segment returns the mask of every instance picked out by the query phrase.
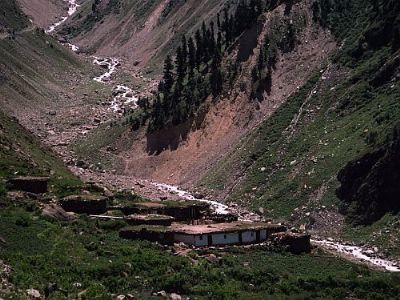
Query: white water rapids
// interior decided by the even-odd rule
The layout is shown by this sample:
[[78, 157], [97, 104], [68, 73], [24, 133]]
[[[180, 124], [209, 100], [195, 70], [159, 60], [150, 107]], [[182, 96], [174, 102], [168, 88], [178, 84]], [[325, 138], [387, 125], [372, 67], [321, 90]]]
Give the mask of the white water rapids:
[[[133, 95], [133, 91], [129, 87], [122, 85], [117, 85], [112, 92], [114, 97], [111, 103], [111, 109], [116, 113], [123, 113], [126, 108], [134, 109], [138, 107], [138, 98]], [[112, 76], [117, 70], [118, 66], [120, 66], [120, 61], [116, 58], [106, 58], [94, 57], [93, 63], [107, 69], [107, 71], [101, 75], [92, 79], [100, 83], [106, 83], [110, 81]]]
[[166, 191], [170, 193], [175, 194], [181, 198], [188, 200], [198, 201], [203, 202], [210, 204], [210, 207], [213, 212], [218, 215], [226, 215], [230, 214], [237, 215], [240, 221], [249, 222], [259, 222], [263, 220], [262, 217], [257, 214], [248, 211], [235, 205], [230, 205], [223, 204], [219, 202], [210, 200], [196, 198], [194, 195], [186, 191], [182, 190], [178, 187], [166, 184], [160, 183], [153, 183], [159, 190]]
[[199, 201], [209, 203], [211, 208], [213, 212], [217, 214], [224, 215], [231, 214], [232, 212], [230, 208], [226, 205], [215, 201], [206, 200], [202, 199], [198, 199], [193, 195], [186, 191], [182, 190], [181, 191], [178, 187], [166, 184], [158, 183], [154, 183], [155, 186], [160, 190], [166, 191], [175, 194], [181, 198], [188, 200]]
[[[128, 87], [121, 85], [119, 85], [113, 89], [113, 100], [110, 105], [110, 109], [115, 113], [122, 113], [128, 108], [134, 109], [138, 107], [137, 103], [139, 99], [133, 95], [133, 91]], [[120, 66], [120, 59], [112, 57], [108, 58], [102, 58], [94, 56], [93, 63], [107, 69], [105, 73], [99, 76], [94, 78], [94, 80], [100, 83], [105, 83], [110, 81], [112, 76], [116, 71], [118, 66]], [[55, 31], [55, 29], [64, 23], [74, 14], [80, 6], [77, 2], [77, 0], [62, 0], [69, 3], [68, 16], [64, 16], [57, 22], [49, 27], [45, 32], [49, 34]], [[79, 47], [70, 43], [63, 44], [72, 50], [72, 51], [77, 52], [79, 51]]]
[[364, 248], [357, 246], [352, 245], [348, 245], [337, 242], [325, 240], [311, 240], [316, 245], [329, 250], [334, 251], [345, 256], [348, 256], [358, 261], [367, 263], [386, 270], [392, 272], [400, 272], [400, 267], [399, 263], [380, 258], [374, 249]]
[[68, 16], [64, 16], [57, 22], [52, 25], [46, 30], [44, 31], [48, 34], [54, 32], [55, 29], [67, 21], [67, 19], [75, 13], [80, 5], [76, 3], [78, 1], [76, 0], [64, 0], [64, 2], [68, 2], [69, 6], [68, 11]]

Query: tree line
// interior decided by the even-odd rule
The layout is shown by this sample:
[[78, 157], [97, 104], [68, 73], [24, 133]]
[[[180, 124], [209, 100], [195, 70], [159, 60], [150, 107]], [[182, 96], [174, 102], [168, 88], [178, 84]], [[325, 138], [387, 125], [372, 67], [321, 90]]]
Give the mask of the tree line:
[[277, 5], [277, 0], [266, 1], [260, 0], [242, 0], [234, 7], [229, 3], [222, 12], [217, 14], [216, 19], [207, 24], [203, 22], [201, 27], [191, 37], [182, 36], [181, 40], [174, 57], [167, 56], [164, 63], [163, 77], [159, 85], [150, 119], [149, 131], [154, 131], [172, 125], [176, 125], [184, 122], [191, 118], [204, 100], [211, 95], [215, 97], [221, 94], [227, 81], [232, 76], [227, 76], [226, 72], [234, 74], [235, 65], [229, 67], [223, 66], [222, 62], [225, 54], [230, 51], [233, 44], [242, 33], [256, 24], [258, 18], [265, 10]]

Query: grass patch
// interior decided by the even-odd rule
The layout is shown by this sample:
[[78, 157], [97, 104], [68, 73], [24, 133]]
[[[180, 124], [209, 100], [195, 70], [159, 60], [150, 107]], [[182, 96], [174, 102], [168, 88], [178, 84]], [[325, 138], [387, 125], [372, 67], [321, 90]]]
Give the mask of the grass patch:
[[[3, 210], [0, 214], [0, 231], [6, 243], [0, 247], [0, 254], [5, 263], [10, 264], [13, 270], [9, 279], [18, 289], [36, 288], [43, 294], [46, 286], [53, 283], [66, 292], [67, 296], [54, 291], [50, 296], [59, 299], [76, 298], [81, 291], [86, 290], [86, 297], [111, 299], [111, 293], [124, 294], [130, 293], [142, 299], [160, 290], [178, 293], [199, 299], [283, 299], [301, 299], [310, 298], [339, 299], [350, 296], [374, 299], [379, 295], [388, 299], [393, 298], [399, 293], [400, 279], [399, 274], [387, 274], [374, 271], [349, 263], [319, 252], [297, 256], [267, 248], [250, 251], [233, 247], [221, 252], [197, 251], [190, 254], [191, 258], [174, 256], [171, 252], [148, 242], [121, 240], [113, 229], [102, 226], [101, 222], [82, 218], [69, 223], [48, 221], [26, 211], [18, 210]], [[211, 263], [203, 257], [212, 253], [223, 257], [218, 263]]]

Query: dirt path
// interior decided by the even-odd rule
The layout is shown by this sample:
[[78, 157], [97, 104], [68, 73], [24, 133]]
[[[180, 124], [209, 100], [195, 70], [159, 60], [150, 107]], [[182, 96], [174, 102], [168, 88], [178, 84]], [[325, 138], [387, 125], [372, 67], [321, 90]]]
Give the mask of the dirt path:
[[17, 36], [21, 34], [33, 31], [37, 29], [37, 27], [35, 26], [31, 26], [22, 30], [10, 33], [0, 33], [0, 40], [2, 40], [13, 37], [13, 36]]

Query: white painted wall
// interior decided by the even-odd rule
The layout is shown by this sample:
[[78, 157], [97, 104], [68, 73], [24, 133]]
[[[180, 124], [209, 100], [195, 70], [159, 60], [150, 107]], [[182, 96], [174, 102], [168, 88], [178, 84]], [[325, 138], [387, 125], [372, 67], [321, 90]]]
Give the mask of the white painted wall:
[[178, 242], [182, 242], [188, 245], [195, 245], [195, 236], [191, 235], [175, 233], [174, 236], [174, 241], [180, 243]]
[[202, 235], [195, 236], [195, 246], [199, 246], [200, 247], [204, 246], [208, 246], [208, 235], [206, 234]]
[[[174, 233], [174, 242], [182, 242], [188, 245], [193, 245], [199, 247], [208, 246], [208, 234], [198, 235], [194, 235], [179, 233]], [[212, 234], [212, 246], [221, 245], [226, 245], [239, 244], [239, 232], [234, 232], [232, 233], [216, 233]], [[242, 244], [248, 244], [255, 243], [257, 240], [257, 230], [250, 230], [242, 232]], [[268, 234], [266, 229], [262, 229], [260, 232], [260, 242], [267, 240]]]
[[260, 231], [260, 240], [263, 241], [267, 240], [267, 231], [268, 230], [264, 229]]
[[252, 243], [256, 242], [256, 231], [246, 231], [242, 232], [242, 242], [246, 244], [247, 243]]
[[218, 233], [212, 234], [212, 239], [213, 245], [221, 245], [238, 244], [239, 242], [239, 233], [237, 232], [233, 233]]

